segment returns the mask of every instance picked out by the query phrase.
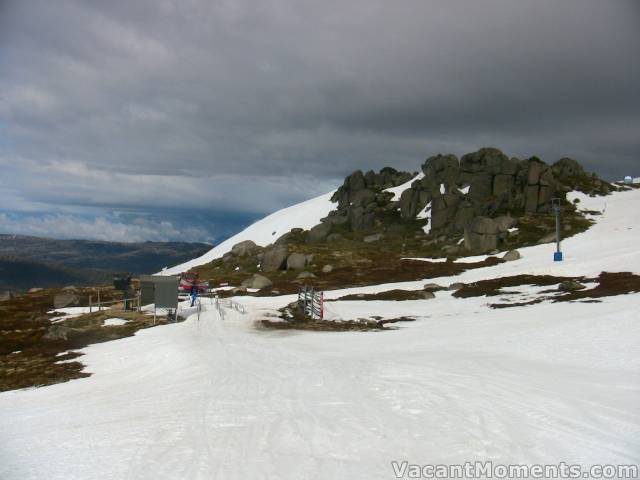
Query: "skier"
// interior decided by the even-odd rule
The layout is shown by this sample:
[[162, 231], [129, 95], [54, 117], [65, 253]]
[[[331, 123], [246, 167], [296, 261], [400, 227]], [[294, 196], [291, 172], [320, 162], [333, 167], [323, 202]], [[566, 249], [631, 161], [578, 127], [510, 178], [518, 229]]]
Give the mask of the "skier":
[[192, 300], [191, 303], [191, 307], [193, 307], [194, 306], [198, 296], [198, 286], [197, 284], [193, 284], [191, 288], [191, 296]]

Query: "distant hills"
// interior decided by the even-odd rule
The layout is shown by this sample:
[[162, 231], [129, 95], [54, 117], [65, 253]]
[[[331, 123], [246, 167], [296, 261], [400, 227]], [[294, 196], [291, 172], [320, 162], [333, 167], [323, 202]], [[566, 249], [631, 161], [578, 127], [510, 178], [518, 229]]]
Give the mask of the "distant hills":
[[203, 243], [169, 242], [118, 243], [112, 242], [84, 240], [61, 240], [28, 236], [0, 234], [0, 289], [23, 290], [35, 287], [59, 287], [72, 284], [87, 285], [111, 283], [112, 275], [125, 272], [136, 274], [152, 273], [201, 255], [213, 247]]

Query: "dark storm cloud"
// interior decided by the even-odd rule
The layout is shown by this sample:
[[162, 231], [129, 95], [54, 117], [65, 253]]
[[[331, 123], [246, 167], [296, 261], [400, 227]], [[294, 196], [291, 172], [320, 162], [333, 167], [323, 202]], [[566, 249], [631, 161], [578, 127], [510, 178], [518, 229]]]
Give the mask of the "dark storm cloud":
[[633, 0], [424, 1], [253, 1], [157, 0], [68, 1], [0, 0], [0, 168], [0, 196], [5, 208], [20, 210], [134, 207], [144, 209], [152, 206], [266, 212], [331, 188], [345, 174], [357, 168], [379, 168], [388, 164], [415, 171], [426, 156], [439, 152], [465, 153], [486, 145], [498, 146], [512, 156], [538, 155], [550, 162], [569, 154], [610, 179], [640, 170], [640, 60], [640, 5]]

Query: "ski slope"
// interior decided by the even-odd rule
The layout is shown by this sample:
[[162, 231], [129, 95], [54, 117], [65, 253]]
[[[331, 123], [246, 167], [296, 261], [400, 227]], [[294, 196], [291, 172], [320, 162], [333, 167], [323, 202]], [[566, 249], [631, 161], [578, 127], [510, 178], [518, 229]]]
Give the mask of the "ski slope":
[[[282, 332], [258, 330], [253, 323], [294, 299], [290, 297], [235, 297], [248, 313], [225, 309], [223, 320], [214, 305], [206, 304], [200, 318], [192, 314], [185, 322], [140, 331], [133, 337], [90, 346], [82, 359], [93, 376], [49, 387], [0, 393], [0, 479], [395, 479], [390, 462], [450, 464], [479, 460], [503, 464], [631, 464], [640, 462], [640, 294], [606, 298], [600, 303], [548, 303], [498, 310], [489, 309], [485, 298], [454, 299], [449, 292], [437, 292], [434, 300], [394, 302], [340, 301], [327, 303], [328, 313], [337, 318], [416, 316], [416, 322], [400, 323], [397, 330], [382, 332]], [[442, 285], [521, 273], [596, 275], [602, 271], [639, 271], [640, 191], [634, 190], [600, 198], [581, 197], [582, 208], [604, 212], [590, 230], [563, 243], [567, 261], [560, 265], [552, 263], [553, 244], [522, 249], [522, 260], [434, 280]], [[406, 282], [330, 292], [327, 297], [392, 288], [419, 288], [426, 282]]]
[[[213, 307], [198, 320], [193, 316], [184, 323], [142, 331], [134, 337], [88, 347], [86, 360], [93, 377], [39, 389], [0, 394], [0, 478], [5, 479], [389, 479], [392, 460], [449, 464], [478, 459], [504, 463], [554, 463], [564, 461], [583, 465], [637, 462], [640, 449], [639, 389], [640, 353], [637, 340], [640, 330], [637, 320], [638, 298], [634, 296], [592, 305], [544, 305], [513, 311], [488, 311], [479, 299], [436, 301], [416, 322], [386, 333], [282, 333], [256, 331], [250, 326], [261, 304], [251, 301], [253, 316], [228, 311], [223, 322]], [[408, 311], [425, 310], [419, 302], [398, 302]], [[369, 305], [372, 310], [388, 309], [389, 305]]]

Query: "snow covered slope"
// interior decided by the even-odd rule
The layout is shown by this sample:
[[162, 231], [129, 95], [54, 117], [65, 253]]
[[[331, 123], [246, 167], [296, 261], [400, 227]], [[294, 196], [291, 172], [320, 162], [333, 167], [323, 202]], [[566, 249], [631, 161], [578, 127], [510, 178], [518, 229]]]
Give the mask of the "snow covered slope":
[[[497, 310], [488, 308], [486, 298], [456, 299], [443, 290], [432, 300], [394, 302], [340, 301], [327, 303], [329, 313], [343, 318], [415, 316], [416, 321], [387, 332], [272, 332], [255, 329], [252, 323], [291, 301], [293, 297], [238, 297], [248, 314], [227, 310], [223, 320], [213, 305], [205, 305], [202, 317], [191, 316], [186, 322], [144, 330], [132, 337], [87, 347], [82, 359], [93, 376], [49, 387], [0, 393], [0, 479], [323, 479], [393, 479], [392, 460], [423, 464], [454, 464], [475, 460], [506, 464], [635, 464], [640, 460], [640, 294], [603, 298], [601, 303], [547, 303]], [[581, 197], [582, 208], [601, 211], [594, 228], [563, 243], [568, 261], [558, 265], [552, 261], [553, 244], [521, 249], [524, 259], [435, 280], [442, 284], [523, 273], [596, 274], [602, 271], [640, 271], [640, 191], [634, 190], [597, 198]], [[421, 287], [422, 281], [329, 292], [330, 299], [358, 291]]]
[[420, 313], [417, 321], [390, 332], [282, 334], [252, 330], [251, 321], [274, 306], [269, 298], [246, 299], [247, 316], [228, 310], [223, 321], [211, 305], [199, 319], [138, 332], [137, 336], [88, 347], [84, 359], [94, 376], [44, 388], [0, 394], [0, 477], [4, 480], [65, 479], [239, 479], [392, 479], [391, 460], [449, 464], [477, 460], [508, 464], [626, 464], [637, 462], [640, 449], [640, 356], [638, 311], [640, 295], [612, 298], [601, 304], [548, 304], [496, 311], [487, 309], [482, 298], [454, 300], [448, 292], [434, 301], [386, 302], [348, 302], [354, 314]]
[[289, 232], [293, 228], [309, 229], [318, 224], [323, 217], [327, 216], [329, 212], [336, 208], [336, 204], [332, 203], [330, 199], [334, 192], [331, 192], [278, 211], [254, 223], [241, 232], [221, 243], [202, 256], [158, 273], [162, 275], [172, 275], [181, 273], [197, 266], [205, 264], [223, 256], [236, 244], [242, 241], [251, 240], [259, 245], [264, 246], [272, 243], [285, 233]]

